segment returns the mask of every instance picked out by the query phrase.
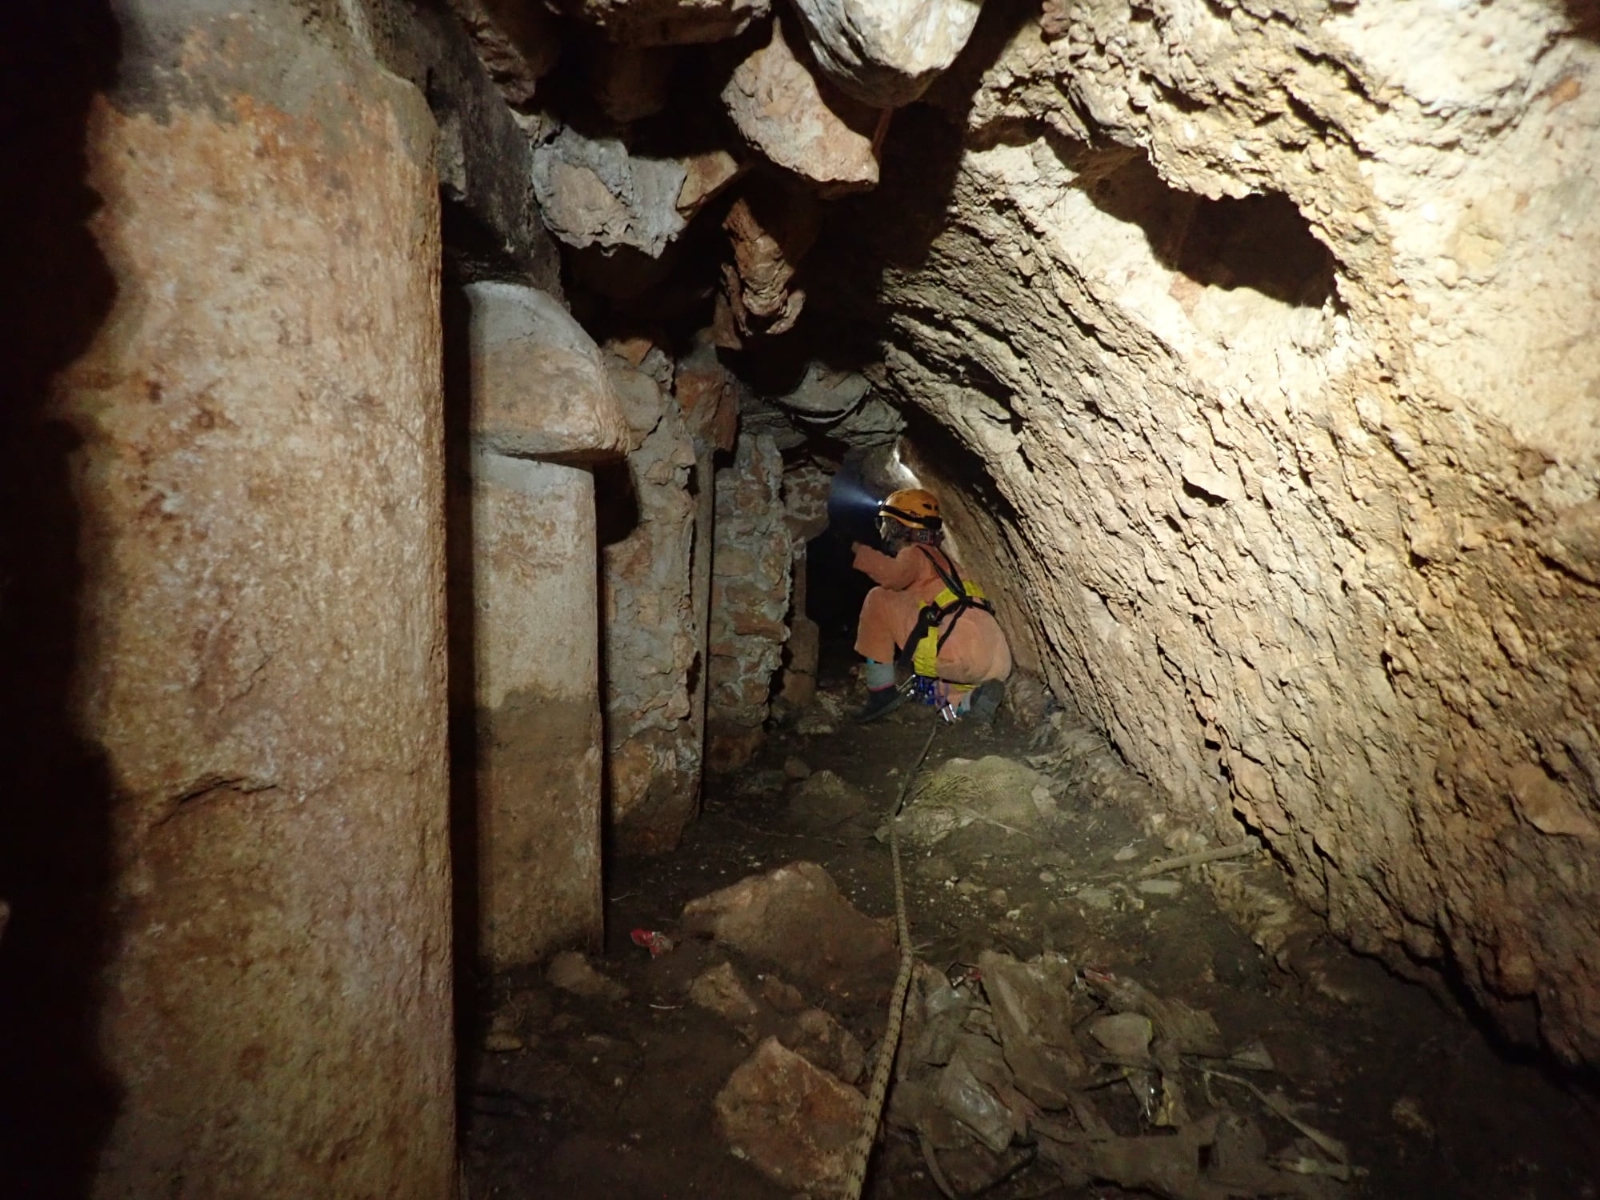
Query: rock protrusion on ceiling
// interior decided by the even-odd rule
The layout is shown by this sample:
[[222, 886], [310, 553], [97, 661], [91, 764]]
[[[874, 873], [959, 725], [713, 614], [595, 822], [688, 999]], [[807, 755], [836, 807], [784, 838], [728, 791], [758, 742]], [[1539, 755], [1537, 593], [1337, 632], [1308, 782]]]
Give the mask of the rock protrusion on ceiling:
[[822, 71], [837, 86], [856, 99], [879, 109], [899, 108], [921, 97], [933, 80], [951, 66], [970, 38], [982, 6], [979, 0], [796, 0], [795, 7], [805, 25], [809, 46]]
[[[805, 290], [791, 282], [822, 221], [824, 202], [875, 187], [892, 110], [911, 102], [954, 61], [975, 26], [979, 6], [971, 0], [812, 0], [773, 7], [765, 0], [572, 0], [548, 10], [525, 0], [450, 0], [485, 66], [519, 116], [531, 162], [532, 191], [546, 227], [566, 248], [570, 282], [592, 291], [600, 307], [623, 305], [631, 313], [698, 306], [702, 325], [710, 323], [715, 293], [721, 343], [728, 347], [788, 334], [800, 320]], [[707, 230], [726, 239], [728, 272], [709, 284], [694, 272], [707, 255], [673, 256], [701, 212]]]

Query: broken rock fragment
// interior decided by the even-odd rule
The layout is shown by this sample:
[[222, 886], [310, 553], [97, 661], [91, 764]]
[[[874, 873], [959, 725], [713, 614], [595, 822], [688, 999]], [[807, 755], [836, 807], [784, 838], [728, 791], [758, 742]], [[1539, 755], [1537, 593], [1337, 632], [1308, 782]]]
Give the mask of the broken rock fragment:
[[805, 24], [808, 44], [825, 76], [853, 98], [877, 108], [898, 108], [918, 99], [936, 77], [952, 64], [973, 31], [981, 6], [978, 0], [796, 0], [795, 6]]
[[733, 263], [723, 264], [726, 307], [738, 332], [729, 331], [737, 345], [742, 336], [786, 333], [798, 319], [806, 298], [804, 291], [791, 285], [800, 263], [816, 239], [820, 220], [814, 200], [805, 192], [768, 188], [753, 188], [734, 202], [724, 222], [733, 254]]
[[724, 962], [703, 972], [692, 981], [689, 988], [689, 997], [697, 1005], [715, 1013], [735, 1024], [748, 1022], [760, 1016], [762, 1010], [731, 963]]
[[886, 990], [894, 977], [897, 961], [891, 922], [870, 919], [853, 907], [841, 894], [828, 873], [818, 864], [798, 861], [763, 875], [751, 876], [727, 888], [690, 902], [683, 911], [683, 926], [686, 932], [711, 936], [719, 942], [778, 967], [788, 976], [803, 979], [839, 996]]
[[786, 1045], [815, 1065], [834, 1074], [845, 1083], [854, 1084], [860, 1079], [865, 1065], [865, 1052], [859, 1041], [827, 1012], [813, 1008], [800, 1013], [780, 1038]]
[[844, 1184], [851, 1146], [863, 1120], [865, 1101], [861, 1094], [782, 1045], [776, 1038], [767, 1038], [732, 1075], [714, 1101], [718, 1129], [730, 1148], [779, 1185], [818, 1194], [830, 1194]]
[[571, 247], [631, 248], [656, 259], [687, 224], [677, 205], [689, 172], [683, 163], [674, 159], [634, 156], [623, 140], [615, 136], [592, 138], [566, 126], [555, 137], [535, 150], [533, 158], [533, 187], [545, 222], [551, 233]]
[[1149, 1061], [1149, 1047], [1154, 1034], [1153, 1026], [1149, 1018], [1140, 1013], [1128, 1012], [1099, 1017], [1089, 1023], [1086, 1030], [1107, 1052], [1120, 1061], [1142, 1065]]
[[722, 100], [740, 133], [774, 163], [838, 192], [874, 187], [879, 177], [877, 138], [881, 114], [869, 106], [841, 94], [819, 80], [795, 54], [786, 40], [781, 21], [774, 21], [769, 42], [756, 50], [736, 68], [722, 93]]

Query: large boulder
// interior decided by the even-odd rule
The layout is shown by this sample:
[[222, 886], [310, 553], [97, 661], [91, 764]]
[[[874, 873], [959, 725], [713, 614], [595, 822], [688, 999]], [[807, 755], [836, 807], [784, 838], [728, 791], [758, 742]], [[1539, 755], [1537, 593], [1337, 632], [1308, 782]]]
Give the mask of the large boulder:
[[795, 0], [795, 7], [805, 23], [809, 45], [822, 71], [847, 94], [876, 108], [899, 108], [919, 98], [934, 79], [954, 62], [972, 32], [982, 5], [976, 0]]
[[791, 49], [781, 22], [773, 22], [770, 40], [750, 54], [734, 71], [722, 93], [722, 99], [741, 134], [773, 162], [838, 192], [875, 186], [880, 172], [875, 139], [883, 113], [840, 93], [816, 77]]

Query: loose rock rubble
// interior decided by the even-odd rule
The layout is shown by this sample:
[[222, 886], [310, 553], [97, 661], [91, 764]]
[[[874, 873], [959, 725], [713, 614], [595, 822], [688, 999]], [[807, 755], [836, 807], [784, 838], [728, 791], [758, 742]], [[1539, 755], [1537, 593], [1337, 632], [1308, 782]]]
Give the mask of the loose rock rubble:
[[[1175, 1200], [1216, 1200], [1261, 1196], [1335, 1197], [1356, 1172], [1343, 1145], [1301, 1120], [1298, 1107], [1237, 1074], [1274, 1069], [1260, 1045], [1230, 1046], [1209, 1013], [1153, 992], [1135, 980], [1047, 953], [1027, 961], [989, 950], [974, 965], [951, 977], [920, 963], [907, 1007], [887, 1116], [890, 1127], [913, 1138], [946, 1194], [967, 1194], [995, 1184], [1030, 1163], [1046, 1164], [1073, 1187], [1101, 1181]], [[782, 1018], [767, 996], [803, 1003], [796, 988], [769, 980], [758, 997], [729, 962], [702, 971], [689, 987], [690, 998], [738, 1026], [759, 1047], [733, 1074], [715, 1102], [720, 1131], [732, 1150], [779, 1184], [821, 1192], [838, 1184], [850, 1135], [865, 1102], [848, 1084], [861, 1076], [865, 1056], [855, 1038], [821, 1008]], [[815, 961], [883, 964], [888, 947], [881, 926], [855, 911], [816, 864], [797, 863], [688, 904], [684, 926], [819, 983]], [[953, 777], [973, 765], [957, 760]], [[993, 763], [979, 777], [1002, 773]]]

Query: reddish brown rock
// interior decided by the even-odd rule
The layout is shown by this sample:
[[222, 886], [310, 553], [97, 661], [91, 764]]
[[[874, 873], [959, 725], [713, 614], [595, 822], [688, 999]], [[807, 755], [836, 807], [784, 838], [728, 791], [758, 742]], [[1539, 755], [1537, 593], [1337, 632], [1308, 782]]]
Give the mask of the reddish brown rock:
[[826, 1011], [814, 1008], [805, 1010], [796, 1016], [791, 1026], [779, 1036], [784, 1044], [816, 1066], [831, 1073], [847, 1084], [854, 1084], [861, 1078], [866, 1060], [863, 1048], [858, 1040]]
[[849, 1162], [849, 1151], [863, 1120], [865, 1102], [860, 1093], [781, 1045], [777, 1038], [768, 1038], [732, 1075], [714, 1102], [719, 1132], [732, 1149], [770, 1179], [784, 1187], [829, 1195], [843, 1185]]
[[[75, 563], [72, 719], [104, 773], [103, 791], [26, 800], [60, 806], [74, 839], [99, 838], [103, 926], [116, 932], [96, 954], [96, 1029], [81, 1028], [115, 1092], [106, 1129], [86, 1106], [60, 1115], [47, 1144], [84, 1122], [103, 1130], [92, 1181], [41, 1194], [443, 1197], [455, 1187], [447, 806], [439, 215], [430, 117], [418, 92], [370, 64], [317, 42], [297, 18], [273, 24], [256, 8], [219, 20], [134, 0], [117, 10], [148, 38], [122, 44], [144, 87], [94, 105], [79, 134], [109, 311], [53, 386], [50, 447], [73, 445], [73, 531], [61, 553]], [[8, 1176], [18, 1185], [31, 1149], [8, 1139]], [[26, 951], [20, 919], [7, 935], [7, 954]], [[53, 914], [29, 910], [30, 929], [48, 928]]]
[[696, 434], [677, 405], [662, 395], [654, 379], [613, 358], [612, 375], [618, 394], [624, 397], [638, 444], [628, 458], [626, 482], [615, 472], [600, 495], [604, 523], [627, 530], [603, 548], [603, 621], [606, 653], [607, 761], [610, 827], [621, 848], [652, 854], [671, 849], [698, 809], [704, 745], [704, 664], [707, 648], [708, 549], [701, 524], [709, 515], [710, 489], [690, 490], [712, 448]]
[[708, 348], [702, 348], [683, 362], [677, 371], [675, 383], [675, 397], [690, 429], [716, 449], [727, 451], [734, 448], [738, 419], [738, 384]]
[[732, 322], [742, 336], [783, 334], [794, 326], [804, 306], [805, 292], [791, 285], [800, 262], [815, 241], [820, 221], [818, 209], [807, 193], [766, 187], [736, 199], [724, 222], [733, 252], [733, 261], [723, 265], [725, 297]]
[[790, 48], [781, 21], [774, 21], [769, 42], [749, 55], [734, 71], [721, 95], [728, 112], [744, 137], [772, 162], [837, 192], [870, 188], [879, 181], [877, 141], [887, 115], [846, 96], [817, 78]]

